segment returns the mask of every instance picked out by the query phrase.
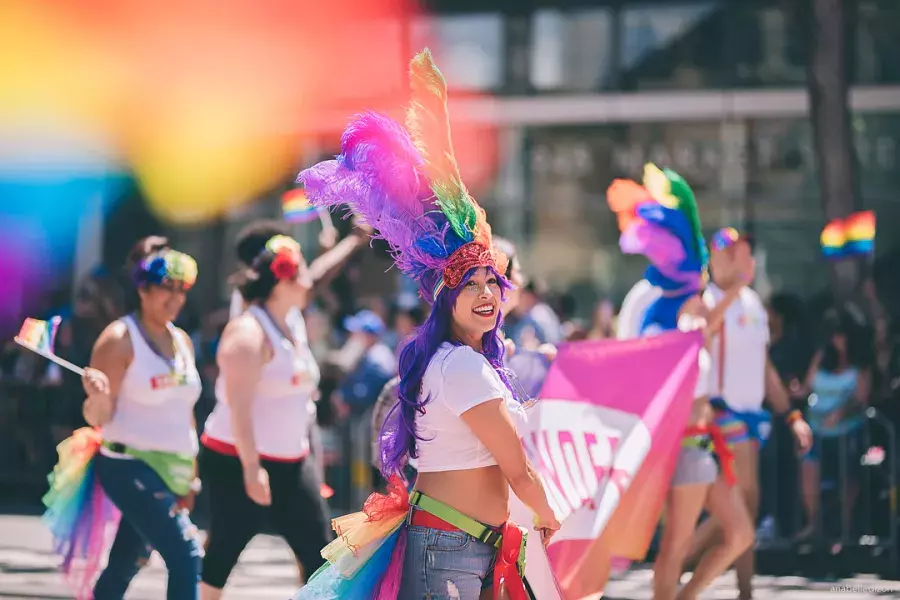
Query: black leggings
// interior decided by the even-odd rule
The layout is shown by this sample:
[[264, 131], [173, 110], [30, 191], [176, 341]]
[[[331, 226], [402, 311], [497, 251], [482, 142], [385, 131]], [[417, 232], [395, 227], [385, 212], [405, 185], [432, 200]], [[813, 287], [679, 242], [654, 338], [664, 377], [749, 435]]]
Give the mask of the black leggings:
[[222, 589], [245, 547], [261, 529], [265, 515], [269, 517], [271, 524], [289, 545], [304, 570], [306, 578], [310, 576], [325, 562], [319, 552], [332, 538], [327, 506], [320, 494], [320, 481], [312, 458], [289, 463], [262, 460], [262, 467], [268, 472], [272, 502], [271, 506], [265, 507], [258, 505], [247, 496], [244, 486], [242, 465], [237, 457], [227, 456], [203, 447], [199, 457], [200, 472], [204, 486], [209, 493], [210, 511], [210, 522], [202, 571], [203, 582], [215, 588]]

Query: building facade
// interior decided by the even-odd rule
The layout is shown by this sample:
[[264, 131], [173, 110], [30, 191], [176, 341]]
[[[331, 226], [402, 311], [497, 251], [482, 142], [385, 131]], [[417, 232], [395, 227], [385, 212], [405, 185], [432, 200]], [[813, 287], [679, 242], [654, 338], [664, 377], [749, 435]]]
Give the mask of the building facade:
[[[423, 13], [403, 23], [379, 23], [387, 36], [402, 35], [405, 43], [386, 45], [390, 52], [408, 52], [429, 45], [451, 86], [451, 114], [466, 124], [461, 141], [454, 132], [466, 181], [487, 210], [496, 232], [518, 243], [528, 271], [545, 280], [554, 292], [573, 294], [583, 317], [600, 296], [620, 300], [642, 271], [643, 259], [623, 256], [618, 249], [616, 222], [606, 205], [605, 190], [614, 177], [638, 177], [647, 160], [680, 171], [695, 189], [706, 233], [729, 224], [752, 232], [758, 241], [758, 286], [762, 292], [785, 291], [808, 297], [827, 288], [827, 269], [820, 257], [819, 233], [824, 225], [806, 88], [808, 0], [587, 0], [514, 2], [510, 0], [429, 0]], [[852, 74], [851, 106], [863, 204], [878, 214], [877, 264], [895, 270], [900, 258], [896, 232], [900, 222], [900, 63], [890, 57], [900, 56], [900, 4], [893, 0], [852, 0], [848, 58]], [[228, 245], [237, 229], [251, 217], [278, 215], [278, 197], [283, 188], [227, 217], [210, 238], [208, 228], [178, 231], [179, 243], [213, 268], [215, 281], [207, 283], [209, 296], [226, 296], [226, 277], [233, 267]], [[347, 110], [335, 108], [335, 116], [309, 125], [318, 142], [307, 149], [297, 168], [335, 151]], [[316, 226], [301, 226], [296, 233], [308, 244], [315, 242]], [[285, 188], [294, 176], [286, 173]]]

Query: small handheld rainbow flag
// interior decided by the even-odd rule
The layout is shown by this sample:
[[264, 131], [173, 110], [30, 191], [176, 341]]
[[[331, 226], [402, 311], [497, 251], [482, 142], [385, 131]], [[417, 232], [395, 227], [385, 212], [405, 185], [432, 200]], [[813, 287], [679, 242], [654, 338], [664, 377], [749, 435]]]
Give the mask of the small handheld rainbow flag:
[[56, 316], [47, 321], [26, 318], [18, 335], [13, 339], [19, 345], [38, 354], [83, 377], [83, 369], [55, 355], [54, 348], [56, 335], [62, 317]]
[[282, 207], [285, 220], [290, 223], [307, 223], [313, 221], [319, 217], [317, 208], [310, 203], [302, 189], [291, 189], [282, 196]]
[[842, 219], [836, 219], [827, 224], [821, 235], [821, 244], [824, 256], [830, 259], [839, 259], [854, 256], [862, 256], [874, 254], [875, 220], [874, 211], [860, 211]]

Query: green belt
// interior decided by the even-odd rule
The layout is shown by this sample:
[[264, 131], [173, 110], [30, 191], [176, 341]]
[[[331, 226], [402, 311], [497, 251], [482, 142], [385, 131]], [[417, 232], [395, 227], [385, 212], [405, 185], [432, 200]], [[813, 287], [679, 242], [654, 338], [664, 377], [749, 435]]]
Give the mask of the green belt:
[[699, 436], [683, 437], [681, 446], [684, 448], [696, 448], [707, 451], [711, 450], [712, 446], [709, 436], [703, 435]]
[[194, 479], [195, 465], [195, 460], [193, 456], [160, 451], [151, 451], [139, 450], [121, 443], [103, 440], [102, 445], [110, 451], [120, 454], [124, 454], [140, 460], [149, 466], [163, 481], [166, 486], [177, 496], [187, 496], [190, 492], [191, 483]]
[[[435, 516], [482, 542], [499, 549], [502, 543], [502, 534], [488, 526], [468, 516], [445, 504], [417, 491], [413, 491], [409, 497], [409, 504]], [[517, 563], [519, 573], [524, 579], [526, 551], [527, 532], [523, 537]]]

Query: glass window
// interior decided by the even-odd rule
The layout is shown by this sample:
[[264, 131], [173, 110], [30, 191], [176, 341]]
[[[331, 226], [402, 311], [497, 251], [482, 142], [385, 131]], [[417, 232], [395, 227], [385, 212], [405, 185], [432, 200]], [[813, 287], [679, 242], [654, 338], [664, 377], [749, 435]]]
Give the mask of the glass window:
[[900, 53], [900, 4], [895, 0], [868, 0], [860, 3], [859, 9], [856, 66], [856, 78], [861, 83], [900, 83], [900, 63], [896, 58]]
[[626, 89], [694, 89], [714, 86], [719, 78], [724, 12], [721, 2], [707, 1], [671, 6], [649, 5], [625, 8], [621, 14], [621, 33], [620, 56], [622, 84]]
[[[582, 317], [598, 297], [609, 296], [619, 301], [641, 275], [647, 260], [623, 255], [618, 246], [618, 226], [606, 203], [605, 190], [616, 177], [639, 179], [644, 164], [649, 161], [678, 170], [694, 189], [706, 237], [722, 226], [737, 226], [756, 235], [759, 262], [757, 287], [761, 292], [784, 291], [808, 298], [828, 288], [828, 268], [821, 256], [819, 238], [825, 219], [821, 204], [812, 130], [808, 119], [722, 120], [599, 126], [537, 127], [525, 131], [528, 209], [521, 250], [528, 271], [547, 281], [555, 292], [574, 292]], [[886, 261], [900, 250], [900, 230], [900, 205], [895, 198], [900, 182], [900, 115], [857, 115], [854, 120], [863, 204], [878, 214], [878, 261]]]
[[606, 88], [611, 83], [613, 70], [613, 23], [612, 12], [607, 9], [590, 9], [577, 11], [539, 10], [533, 15], [530, 64], [531, 84], [537, 90], [591, 91]]
[[[737, 86], [795, 85], [805, 84], [807, 59], [806, 42], [808, 37], [802, 26], [803, 20], [808, 18], [799, 8], [787, 9], [775, 6], [754, 7], [746, 6], [734, 7], [730, 9], [727, 33], [729, 42], [726, 47], [728, 67]], [[799, 6], [803, 3], [793, 3]]]
[[427, 46], [431, 48], [436, 60], [450, 87], [456, 89], [483, 90], [495, 90], [502, 87], [504, 80], [505, 42], [503, 17], [498, 14], [476, 14], [431, 16], [414, 19], [411, 28], [412, 47], [417, 50]]

